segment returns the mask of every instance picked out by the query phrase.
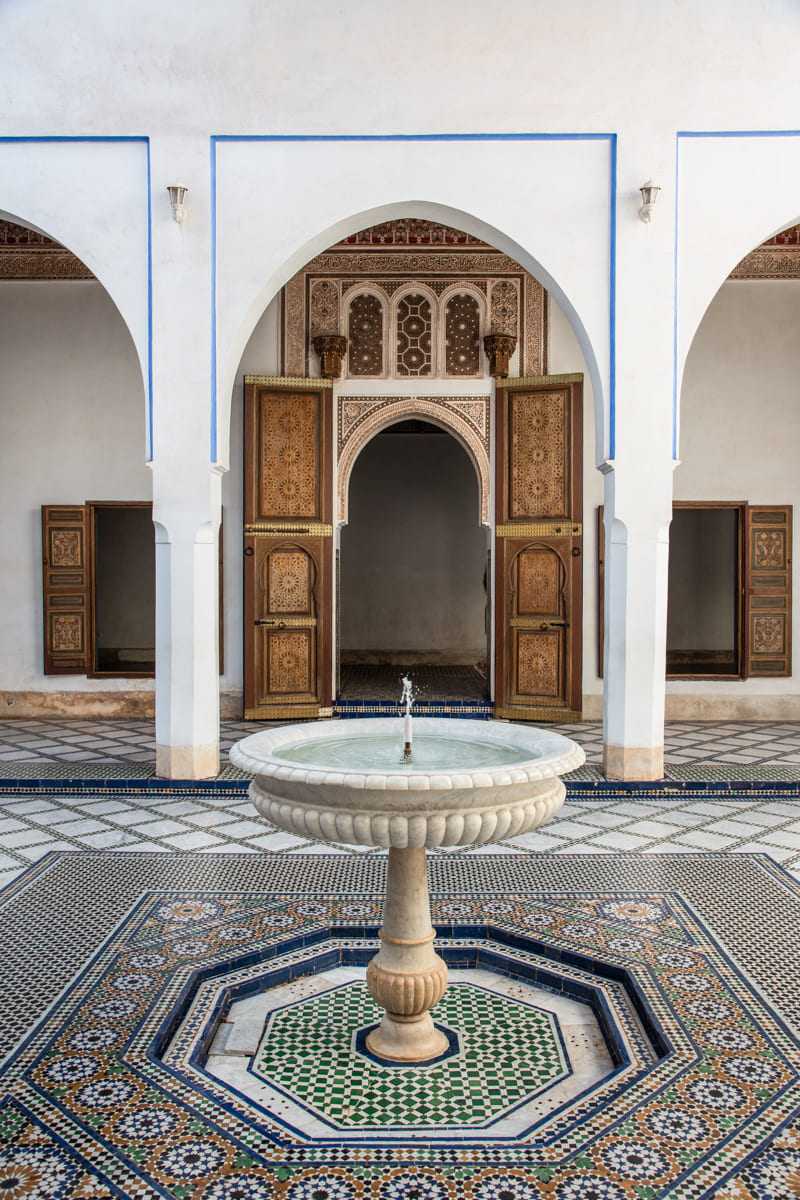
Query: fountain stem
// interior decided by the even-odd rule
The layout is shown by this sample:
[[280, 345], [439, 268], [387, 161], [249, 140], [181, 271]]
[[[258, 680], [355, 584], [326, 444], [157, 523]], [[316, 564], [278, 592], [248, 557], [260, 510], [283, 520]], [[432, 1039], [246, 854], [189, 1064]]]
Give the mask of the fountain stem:
[[389, 849], [384, 922], [380, 932], [381, 948], [367, 968], [367, 983], [374, 1000], [385, 1010], [381, 1023], [367, 1038], [367, 1048], [379, 1057], [399, 1062], [424, 1062], [444, 1053], [448, 1046], [446, 1035], [435, 1027], [429, 1011], [443, 996], [447, 980], [447, 967], [432, 947], [436, 934], [431, 925], [425, 847], [403, 848], [393, 847]]

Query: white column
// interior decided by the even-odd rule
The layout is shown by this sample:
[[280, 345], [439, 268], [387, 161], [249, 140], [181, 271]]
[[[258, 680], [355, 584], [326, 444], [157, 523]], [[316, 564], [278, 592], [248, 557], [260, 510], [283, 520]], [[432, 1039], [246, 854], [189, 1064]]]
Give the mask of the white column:
[[[211, 289], [208, 146], [203, 139], [155, 139], [151, 145], [152, 212], [153, 514], [156, 532], [156, 739], [157, 773], [160, 777], [194, 779], [213, 777], [219, 770], [218, 539], [221, 486], [221, 471], [211, 460]], [[188, 186], [185, 223], [174, 221], [166, 188], [172, 183]]]
[[[610, 779], [653, 780], [663, 776], [664, 715], [669, 523], [671, 519], [673, 440], [674, 220], [674, 140], [631, 135], [619, 147], [617, 213], [617, 262], [615, 318], [616, 378], [615, 447], [613, 460], [605, 463], [605, 502], [604, 771]], [[649, 225], [639, 220], [640, 187], [651, 175], [662, 188]]]

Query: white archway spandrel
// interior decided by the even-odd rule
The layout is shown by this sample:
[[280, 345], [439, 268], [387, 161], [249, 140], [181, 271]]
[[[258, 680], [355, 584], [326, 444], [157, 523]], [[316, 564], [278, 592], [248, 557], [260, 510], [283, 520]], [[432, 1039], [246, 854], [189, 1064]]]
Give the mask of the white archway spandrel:
[[337, 496], [337, 518], [340, 523], [347, 523], [350, 478], [355, 461], [363, 448], [377, 433], [400, 420], [415, 418], [428, 419], [454, 436], [467, 450], [478, 475], [480, 520], [482, 524], [489, 524], [490, 472], [490, 397], [426, 397], [348, 396], [338, 396], [337, 415], [337, 457], [338, 473]]

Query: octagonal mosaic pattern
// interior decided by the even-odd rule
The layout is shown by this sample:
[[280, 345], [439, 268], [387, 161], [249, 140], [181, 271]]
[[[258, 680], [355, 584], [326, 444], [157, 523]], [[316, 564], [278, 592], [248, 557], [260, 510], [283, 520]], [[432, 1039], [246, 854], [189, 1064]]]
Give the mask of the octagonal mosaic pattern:
[[[615, 1069], [601, 1081], [556, 1109], [543, 1110], [513, 1136], [495, 1137], [451, 1111], [432, 1112], [426, 1136], [410, 1137], [392, 1123], [380, 1137], [317, 1136], [209, 1074], [205, 1066], [227, 1004], [316, 975], [325, 994], [324, 973], [363, 965], [374, 951], [379, 901], [375, 891], [340, 899], [321, 889], [277, 893], [264, 884], [251, 890], [147, 891], [6, 1065], [0, 1120], [0, 1186], [5, 1194], [52, 1200], [173, 1197], [177, 1200], [411, 1200], [660, 1200], [702, 1200], [788, 1200], [799, 1163], [796, 1119], [800, 1105], [800, 1054], [796, 1037], [754, 988], [678, 893], [652, 888], [645, 892], [514, 889], [449, 895], [439, 903], [440, 949], [454, 971], [486, 970], [548, 989], [557, 981], [593, 1005], [614, 1048]], [[518, 1070], [526, 1069], [528, 1051], [516, 1045]], [[209, 1002], [223, 999], [209, 1022]]]

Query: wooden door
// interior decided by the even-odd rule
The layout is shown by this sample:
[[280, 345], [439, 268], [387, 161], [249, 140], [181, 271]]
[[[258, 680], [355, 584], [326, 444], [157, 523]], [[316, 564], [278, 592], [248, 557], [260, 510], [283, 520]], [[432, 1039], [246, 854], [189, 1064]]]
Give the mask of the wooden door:
[[245, 524], [244, 675], [246, 720], [330, 716], [332, 712], [332, 507], [332, 393], [322, 380], [245, 377]]
[[496, 381], [495, 715], [520, 720], [552, 721], [581, 719], [582, 567], [582, 378], [580, 374]]
[[44, 674], [88, 674], [92, 668], [92, 589], [91, 585], [92, 531], [88, 505], [46, 505], [42, 507], [44, 654]]

